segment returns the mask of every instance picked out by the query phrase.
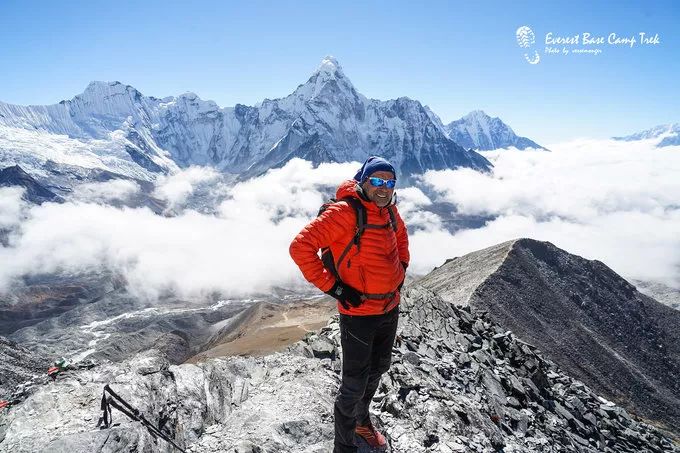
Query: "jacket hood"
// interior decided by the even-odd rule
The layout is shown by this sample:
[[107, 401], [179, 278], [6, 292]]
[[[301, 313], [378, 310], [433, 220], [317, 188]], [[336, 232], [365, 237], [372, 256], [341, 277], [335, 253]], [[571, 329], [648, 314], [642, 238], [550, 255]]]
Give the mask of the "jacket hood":
[[356, 180], [350, 179], [351, 180], [346, 180], [341, 183], [337, 189], [336, 194], [336, 199], [342, 199], [340, 198], [350, 197], [362, 199], [357, 191], [358, 185]]

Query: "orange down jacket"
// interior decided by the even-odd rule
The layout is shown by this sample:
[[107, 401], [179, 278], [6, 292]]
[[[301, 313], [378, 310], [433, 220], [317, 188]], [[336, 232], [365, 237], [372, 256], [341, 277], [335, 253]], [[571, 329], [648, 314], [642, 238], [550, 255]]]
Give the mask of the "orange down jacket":
[[[391, 226], [379, 229], [365, 229], [360, 240], [359, 248], [353, 245], [337, 270], [342, 282], [366, 294], [382, 294], [396, 292], [392, 299], [366, 299], [362, 305], [345, 310], [338, 302], [338, 312], [353, 315], [370, 315], [381, 314], [393, 308], [399, 303], [400, 295], [397, 289], [405, 278], [405, 267], [409, 262], [408, 237], [405, 225], [395, 205], [391, 205], [398, 225], [396, 233]], [[346, 202], [338, 202], [332, 204], [319, 216], [302, 229], [292, 242], [289, 250], [291, 256], [302, 272], [305, 278], [324, 292], [329, 291], [335, 283], [335, 277], [323, 265], [318, 253], [321, 248], [329, 247], [336, 262], [349, 242], [351, 242], [356, 231], [356, 215], [354, 209]], [[390, 220], [388, 209], [378, 207], [374, 202], [363, 199], [357, 192], [357, 181], [347, 180], [340, 185], [336, 194], [336, 200], [349, 196], [359, 199], [365, 207], [367, 216], [366, 224], [381, 225], [389, 224]]]

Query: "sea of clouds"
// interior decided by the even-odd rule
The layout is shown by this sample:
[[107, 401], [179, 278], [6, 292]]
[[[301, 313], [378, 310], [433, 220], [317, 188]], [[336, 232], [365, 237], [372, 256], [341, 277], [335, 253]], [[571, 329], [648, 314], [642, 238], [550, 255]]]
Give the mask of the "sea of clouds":
[[[159, 180], [152, 195], [165, 201], [169, 209], [159, 215], [146, 208], [113, 207], [111, 203], [140, 195], [140, 186], [130, 180], [80, 185], [67, 203], [36, 206], [22, 202], [20, 188], [0, 188], [0, 229], [9, 233], [0, 249], [0, 291], [10, 291], [22, 275], [111, 271], [125, 277], [130, 291], [142, 298], [153, 299], [169, 290], [189, 300], [217, 291], [234, 298], [265, 292], [274, 287], [309, 288], [287, 252], [292, 238], [316, 215], [318, 208], [340, 182], [353, 176], [360, 163], [312, 165], [295, 159], [282, 168], [273, 170], [261, 177], [238, 183], [227, 182], [212, 169], [193, 167]], [[680, 147], [655, 148], [653, 141], [625, 142], [606, 140], [580, 140], [550, 146], [551, 152], [506, 150], [483, 153], [495, 166], [488, 175], [466, 169], [427, 172], [413, 187], [398, 187], [399, 209], [410, 228], [411, 272], [422, 275], [450, 258], [515, 238], [526, 237], [549, 241], [569, 252], [605, 263], [626, 278], [653, 281], [680, 289]], [[480, 228], [448, 231], [439, 216], [426, 208], [444, 201], [455, 206], [458, 215], [485, 216], [490, 219]], [[210, 210], [196, 208], [198, 193], [209, 193]]]

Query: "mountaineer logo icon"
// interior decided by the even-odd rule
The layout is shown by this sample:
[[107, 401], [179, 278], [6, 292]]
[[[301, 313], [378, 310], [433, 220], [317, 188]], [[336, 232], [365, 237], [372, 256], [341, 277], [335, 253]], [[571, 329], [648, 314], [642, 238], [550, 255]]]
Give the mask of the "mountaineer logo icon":
[[517, 29], [516, 33], [517, 41], [520, 47], [527, 48], [535, 43], [535, 35], [530, 27], [526, 26], [522, 26]]
[[[516, 34], [517, 42], [520, 47], [527, 49], [535, 44], [535, 35], [533, 31], [530, 27], [526, 26], [522, 26], [517, 29]], [[536, 50], [533, 51], [533, 56], [530, 56], [530, 52], [524, 54], [526, 61], [530, 64], [537, 64], [540, 60], [540, 56]]]

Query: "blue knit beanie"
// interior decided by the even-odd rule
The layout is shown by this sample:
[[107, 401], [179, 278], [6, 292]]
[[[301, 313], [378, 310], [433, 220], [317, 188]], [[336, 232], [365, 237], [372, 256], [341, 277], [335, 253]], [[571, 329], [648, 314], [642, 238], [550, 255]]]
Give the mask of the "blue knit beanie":
[[360, 183], [364, 181], [374, 173], [378, 171], [388, 171], [394, 174], [396, 179], [396, 172], [394, 168], [391, 163], [384, 159], [380, 157], [376, 156], [372, 156], [367, 159], [354, 177], [354, 179]]

